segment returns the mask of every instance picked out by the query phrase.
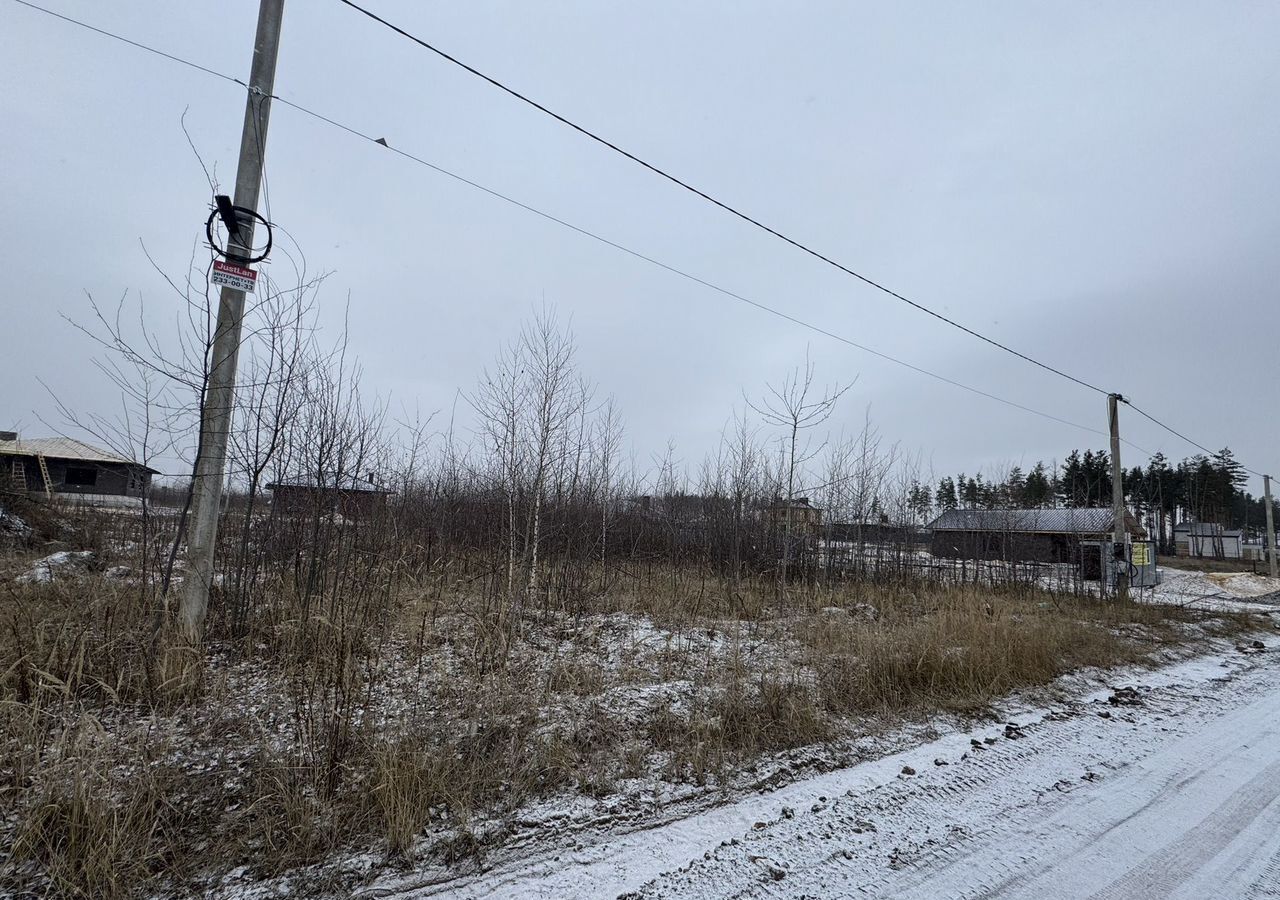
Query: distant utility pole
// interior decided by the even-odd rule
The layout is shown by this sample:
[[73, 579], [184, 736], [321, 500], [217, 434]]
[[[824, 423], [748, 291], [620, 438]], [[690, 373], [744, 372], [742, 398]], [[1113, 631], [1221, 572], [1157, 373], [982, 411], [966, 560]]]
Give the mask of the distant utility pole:
[[1126, 513], [1122, 477], [1118, 412], [1118, 403], [1124, 399], [1120, 395], [1113, 393], [1108, 395], [1108, 411], [1110, 432], [1112, 496], [1113, 518], [1113, 551], [1115, 555], [1114, 564], [1116, 568], [1116, 593], [1119, 600], [1128, 600], [1129, 580], [1128, 555], [1124, 552], [1127, 533], [1125, 518]]
[[[191, 519], [188, 531], [187, 568], [178, 622], [185, 636], [194, 643], [201, 639], [207, 610], [225, 471], [226, 451], [232, 417], [237, 364], [245, 302], [244, 291], [226, 286], [222, 287], [208, 380], [203, 401], [200, 443], [194, 478]], [[241, 140], [233, 205], [252, 211], [257, 209], [271, 98], [273, 93], [284, 0], [261, 0]], [[241, 215], [235, 230], [228, 234], [227, 260], [246, 259], [252, 254], [254, 222]]]
[[1269, 475], [1264, 475], [1265, 520], [1266, 524], [1266, 539], [1265, 543], [1268, 549], [1269, 567], [1269, 574], [1272, 579], [1277, 578], [1277, 557], [1276, 536], [1271, 488], [1271, 480]]

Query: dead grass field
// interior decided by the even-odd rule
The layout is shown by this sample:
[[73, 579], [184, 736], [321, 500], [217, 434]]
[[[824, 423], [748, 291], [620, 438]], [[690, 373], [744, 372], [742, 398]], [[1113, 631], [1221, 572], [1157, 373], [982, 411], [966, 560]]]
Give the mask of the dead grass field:
[[236, 869], [263, 879], [287, 875], [298, 893], [344, 895], [372, 869], [430, 859], [444, 865], [472, 865], [548, 807], [587, 804], [606, 814], [644, 815], [679, 797], [730, 792], [778, 753], [829, 746], [890, 724], [944, 713], [979, 715], [1008, 692], [1049, 682], [1071, 669], [1139, 663], [1204, 638], [1248, 627], [1245, 619], [1047, 594], [1028, 588], [939, 587], [913, 581], [791, 588], [781, 597], [770, 580], [728, 585], [701, 571], [660, 571], [644, 591], [623, 580], [570, 610], [546, 598], [527, 603], [519, 622], [496, 626], [466, 580], [430, 570], [406, 580], [359, 619], [303, 603], [283, 577], [272, 588], [273, 604], [242, 637], [213, 639], [198, 652], [175, 643], [157, 623], [154, 592], [126, 578], [107, 578], [105, 566], [41, 583], [16, 582], [36, 554], [19, 550], [0, 557], [0, 889], [17, 896], [120, 897], [218, 893], [219, 878]]

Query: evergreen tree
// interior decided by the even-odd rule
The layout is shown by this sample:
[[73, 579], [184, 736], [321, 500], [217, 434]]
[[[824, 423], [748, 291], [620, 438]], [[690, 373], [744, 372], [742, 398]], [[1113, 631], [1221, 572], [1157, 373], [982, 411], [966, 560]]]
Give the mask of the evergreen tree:
[[1059, 496], [1063, 505], [1069, 508], [1083, 506], [1084, 486], [1083, 466], [1080, 451], [1072, 450], [1062, 465], [1059, 480]]
[[1126, 472], [1122, 472], [1124, 494], [1126, 503], [1141, 520], [1145, 511], [1150, 508], [1148, 501], [1147, 492], [1146, 475], [1140, 465], [1132, 468]]
[[1186, 516], [1192, 521], [1212, 521], [1215, 476], [1212, 466], [1208, 458], [1201, 453], [1180, 462], [1177, 468], [1177, 478], [1180, 487], [1179, 500]]
[[1085, 450], [1083, 454], [1074, 449], [1063, 464], [1060, 479], [1059, 493], [1064, 506], [1076, 508], [1106, 506], [1110, 504], [1111, 481], [1109, 455], [1104, 451]]
[[1235, 496], [1240, 493], [1240, 489], [1248, 480], [1248, 474], [1244, 467], [1237, 461], [1229, 448], [1224, 448], [1213, 456], [1213, 466], [1217, 474], [1217, 488], [1219, 492], [1219, 499], [1224, 509], [1230, 509]]
[[1162, 453], [1157, 452], [1149, 461], [1146, 471], [1145, 482], [1149, 508], [1156, 512], [1156, 538], [1159, 543], [1159, 550], [1166, 553], [1170, 551], [1169, 542], [1178, 504], [1178, 495], [1175, 482], [1175, 472]]
[[1049, 504], [1053, 493], [1053, 488], [1043, 462], [1037, 461], [1031, 472], [1027, 475], [1022, 494], [1022, 507], [1032, 509], [1043, 508]]
[[1026, 478], [1019, 466], [1014, 466], [1011, 470], [1002, 489], [1002, 505], [1011, 508], [1025, 508]]
[[929, 487], [913, 480], [908, 496], [908, 504], [917, 523], [928, 522], [933, 506], [933, 500]]
[[989, 491], [989, 487], [984, 481], [980, 472], [970, 480], [970, 485], [966, 495], [971, 497], [970, 503], [972, 508], [988, 508]]
[[940, 480], [935, 493], [936, 506], [943, 511], [956, 509], [958, 505], [958, 497], [955, 482], [947, 475]]

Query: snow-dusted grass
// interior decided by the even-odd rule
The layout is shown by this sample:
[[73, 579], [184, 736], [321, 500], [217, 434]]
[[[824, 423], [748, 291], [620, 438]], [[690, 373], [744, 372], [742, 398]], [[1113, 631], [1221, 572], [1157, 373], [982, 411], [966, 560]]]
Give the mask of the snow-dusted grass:
[[779, 588], [770, 579], [727, 584], [705, 572], [653, 569], [645, 580], [620, 580], [570, 608], [547, 599], [528, 603], [518, 623], [494, 624], [492, 602], [472, 593], [464, 580], [402, 581], [357, 616], [336, 601], [309, 609], [281, 579], [244, 636], [215, 638], [198, 653], [155, 631], [155, 585], [66, 566], [46, 580], [15, 581], [33, 559], [0, 560], [1, 779], [6, 812], [0, 827], [0, 889], [96, 896], [248, 891], [251, 884], [338, 897], [386, 866], [474, 868], [490, 853], [597, 823], [640, 822], [857, 758], [865, 738], [906, 716], [922, 722], [940, 711], [976, 712], [1015, 689], [1044, 684], [1071, 668], [1131, 663], [1237, 625], [1226, 617], [1207, 627], [1193, 611], [1056, 596], [1026, 588], [939, 587], [917, 582]]

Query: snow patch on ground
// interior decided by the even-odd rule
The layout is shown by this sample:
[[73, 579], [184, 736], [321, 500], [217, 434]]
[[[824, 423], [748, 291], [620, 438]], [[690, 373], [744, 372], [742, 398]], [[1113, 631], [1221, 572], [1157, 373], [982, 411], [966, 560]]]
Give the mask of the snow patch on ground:
[[1226, 592], [1239, 596], [1247, 596], [1254, 597], [1269, 594], [1273, 594], [1280, 590], [1280, 579], [1273, 579], [1268, 576], [1252, 573], [1242, 573], [1238, 574], [1210, 574], [1206, 577], [1218, 585]]
[[0, 531], [24, 539], [32, 535], [32, 528], [20, 517], [0, 507]]
[[1152, 591], [1152, 599], [1157, 602], [1223, 611], [1259, 611], [1259, 607], [1270, 606], [1280, 608], [1280, 580], [1252, 573], [1222, 574], [1162, 568], [1160, 572], [1163, 582]]
[[63, 575], [88, 569], [96, 559], [96, 554], [92, 551], [58, 551], [35, 562], [28, 571], [17, 576], [16, 580], [20, 583], [48, 583]]

